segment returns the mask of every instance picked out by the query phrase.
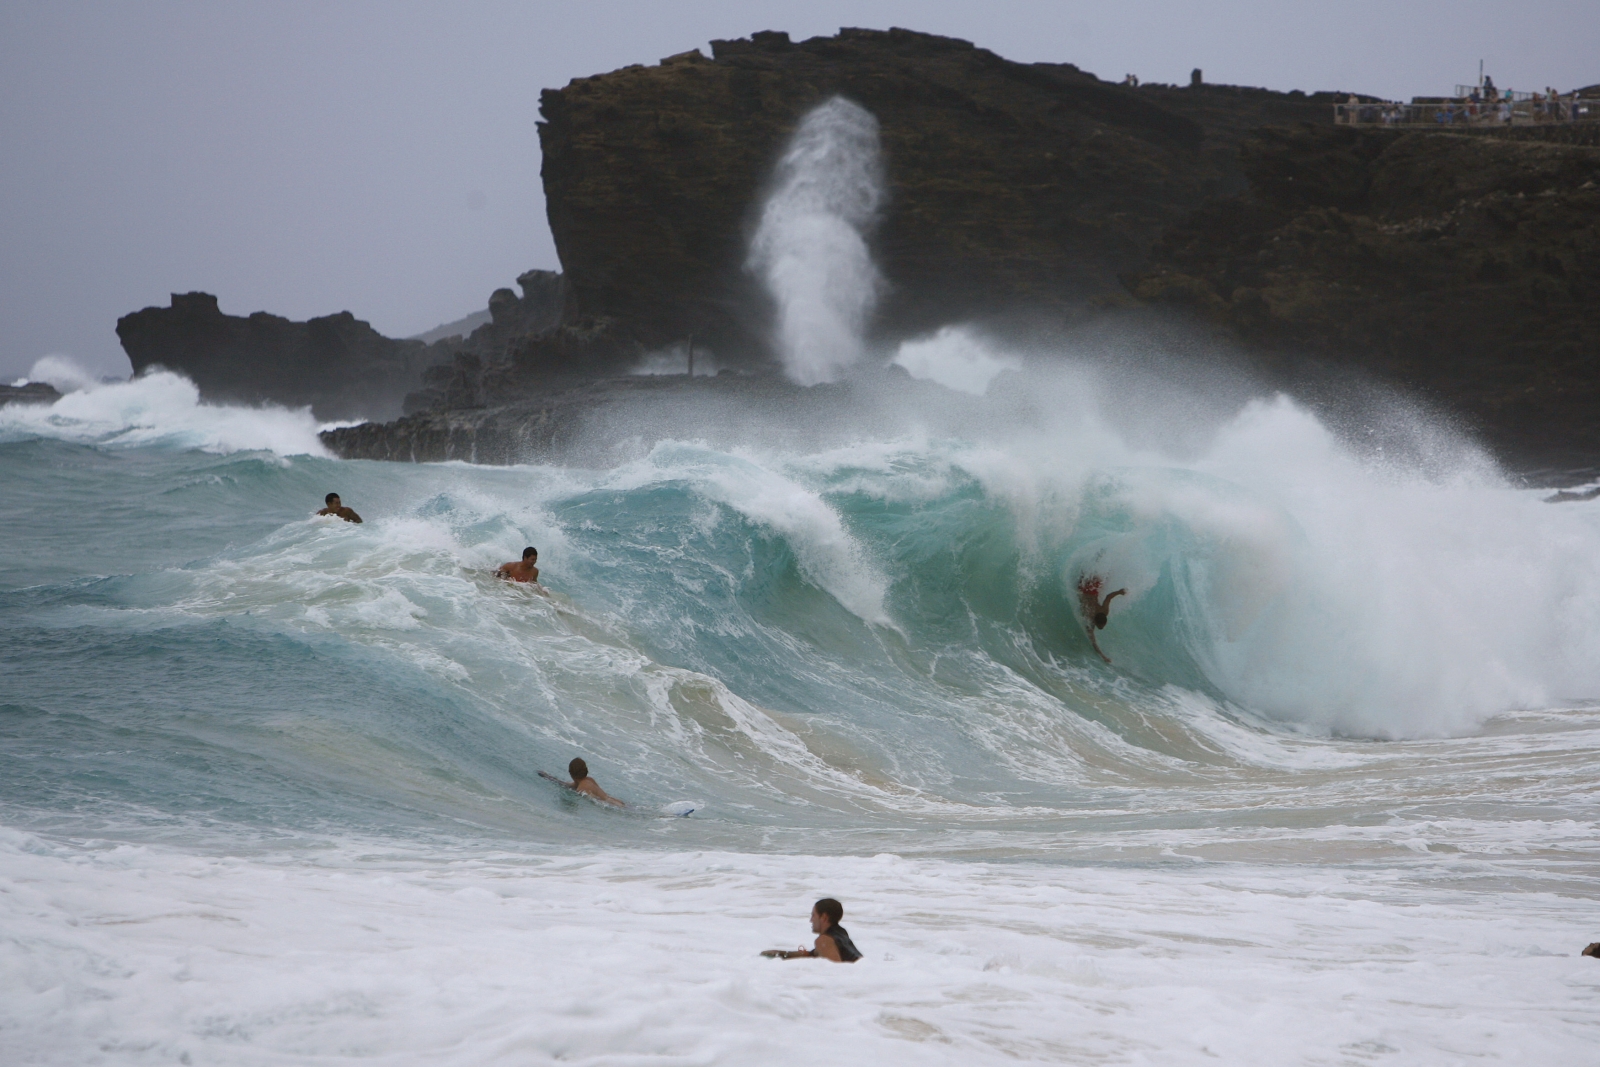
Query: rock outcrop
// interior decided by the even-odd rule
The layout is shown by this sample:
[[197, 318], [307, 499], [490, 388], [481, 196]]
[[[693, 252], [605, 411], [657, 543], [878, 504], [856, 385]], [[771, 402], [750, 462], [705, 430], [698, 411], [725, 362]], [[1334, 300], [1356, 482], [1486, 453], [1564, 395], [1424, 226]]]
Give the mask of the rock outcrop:
[[[502, 403], [552, 377], [591, 377], [615, 370], [614, 361], [583, 348], [582, 340], [596, 333], [595, 327], [563, 326], [571, 298], [564, 276], [554, 271], [530, 270], [517, 278], [523, 296], [508, 288], [497, 289], [489, 298], [489, 320], [464, 338], [449, 338], [437, 343], [450, 359], [432, 366], [422, 374], [422, 388], [404, 398], [403, 409], [406, 414], [437, 408], [472, 408], [484, 406], [490, 398]], [[629, 355], [636, 346], [622, 345]]]
[[[638, 455], [662, 439], [751, 444], [764, 442], [790, 447], [849, 439], [868, 410], [875, 426], [916, 411], [919, 394], [932, 406], [948, 399], [948, 391], [915, 381], [897, 367], [841, 384], [804, 388], [778, 375], [746, 375], [728, 371], [704, 377], [638, 375], [586, 380], [561, 379], [540, 392], [497, 405], [426, 410], [385, 424], [370, 423], [323, 432], [321, 439], [341, 457], [419, 462], [452, 460], [504, 464], [539, 460], [583, 466], [608, 466]], [[898, 401], [893, 406], [881, 403], [887, 395]]]
[[293, 407], [309, 405], [319, 419], [390, 418], [399, 413], [403, 397], [418, 386], [423, 368], [450, 356], [450, 351], [418, 342], [388, 339], [348, 312], [297, 322], [261, 311], [245, 317], [223, 314], [211, 293], [172, 294], [170, 308], [149, 307], [119, 319], [116, 330], [136, 374], [158, 365], [190, 376], [206, 400], [242, 403], [270, 402]]
[[1250, 193], [1203, 207], [1167, 234], [1150, 269], [1129, 280], [1139, 299], [1182, 305], [1231, 329], [1291, 379], [1317, 367], [1359, 371], [1422, 393], [1470, 420], [1517, 467], [1600, 465], [1600, 174], [1600, 148], [1443, 133], [1303, 127], [1259, 132], [1241, 151]]
[[[407, 396], [421, 390], [409, 407], [471, 403], [471, 396], [450, 389], [458, 374], [457, 359], [476, 367], [505, 362], [525, 349], [531, 339], [552, 333], [561, 321], [568, 296], [560, 273], [532, 270], [518, 277], [523, 296], [509, 289], [496, 290], [489, 299], [490, 320], [464, 337], [451, 336], [432, 343], [387, 338], [348, 312], [297, 322], [261, 311], [245, 317], [222, 314], [215, 296], [205, 293], [173, 294], [169, 308], [150, 307], [119, 319], [116, 330], [136, 374], [156, 365], [190, 376], [207, 401], [310, 406], [317, 417], [325, 420], [390, 419], [404, 411]], [[475, 375], [470, 392], [479, 388]]]
[[748, 365], [765, 357], [769, 304], [745, 265], [750, 227], [778, 152], [803, 113], [839, 93], [870, 110], [879, 121], [888, 170], [889, 202], [872, 251], [890, 286], [876, 326], [884, 335], [911, 335], [956, 319], [1022, 310], [1033, 315], [1073, 314], [1095, 300], [1124, 300], [1118, 276], [1141, 266], [1163, 229], [1208, 198], [1243, 189], [1235, 151], [1244, 130], [1267, 122], [1331, 120], [1330, 98], [1219, 88], [1128, 87], [1104, 82], [1068, 64], [1020, 64], [962, 41], [902, 30], [848, 30], [794, 44], [781, 32], [712, 43], [713, 58], [693, 52], [576, 81], [541, 95], [544, 185], [551, 228], [571, 290], [574, 318], [625, 323], [641, 346], [661, 346], [693, 335], [725, 364]]
[[61, 398], [60, 392], [53, 386], [44, 382], [27, 382], [21, 385], [10, 385], [0, 384], [0, 405], [15, 403], [35, 404], [52, 403]]

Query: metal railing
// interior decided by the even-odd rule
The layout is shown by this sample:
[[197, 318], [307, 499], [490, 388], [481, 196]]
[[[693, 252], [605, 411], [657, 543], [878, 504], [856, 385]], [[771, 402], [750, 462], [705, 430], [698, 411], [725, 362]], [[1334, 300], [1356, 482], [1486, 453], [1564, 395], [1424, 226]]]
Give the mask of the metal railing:
[[1600, 120], [1600, 99], [1580, 98], [1573, 94], [1550, 99], [1542, 94], [1512, 93], [1509, 99], [1472, 101], [1469, 86], [1469, 94], [1452, 97], [1416, 97], [1409, 103], [1387, 102], [1347, 102], [1333, 105], [1335, 123], [1341, 125], [1383, 126], [1518, 126]]

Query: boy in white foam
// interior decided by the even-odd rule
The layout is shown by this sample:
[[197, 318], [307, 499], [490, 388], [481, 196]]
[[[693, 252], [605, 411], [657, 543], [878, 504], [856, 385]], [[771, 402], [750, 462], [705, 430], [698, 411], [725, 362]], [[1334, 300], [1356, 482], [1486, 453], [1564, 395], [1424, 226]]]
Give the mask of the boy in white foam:
[[336, 516], [348, 522], [359, 524], [364, 520], [351, 508], [343, 506], [339, 494], [335, 493], [328, 493], [325, 498], [325, 507], [314, 514], [318, 516]]
[[853, 963], [861, 958], [862, 954], [854, 945], [847, 932], [839, 923], [843, 915], [842, 903], [832, 898], [823, 898], [814, 905], [810, 918], [812, 931], [817, 935], [813, 949], [801, 948], [793, 951], [776, 949], [766, 950], [761, 953], [762, 957], [786, 959], [807, 958], [824, 958], [836, 962]]

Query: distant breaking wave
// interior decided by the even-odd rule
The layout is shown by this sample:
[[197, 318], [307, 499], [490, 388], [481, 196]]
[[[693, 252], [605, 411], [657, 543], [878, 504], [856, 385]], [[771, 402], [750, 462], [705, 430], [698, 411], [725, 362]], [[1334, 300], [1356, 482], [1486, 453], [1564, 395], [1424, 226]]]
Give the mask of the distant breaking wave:
[[203, 402], [194, 383], [178, 373], [157, 371], [123, 382], [94, 383], [85, 376], [62, 380], [59, 386], [73, 389], [52, 404], [10, 404], [0, 407], [0, 442], [39, 437], [119, 448], [162, 446], [198, 449], [210, 452], [269, 451], [284, 455], [329, 455], [317, 436], [319, 425], [307, 408], [293, 410], [272, 406], [219, 405]]

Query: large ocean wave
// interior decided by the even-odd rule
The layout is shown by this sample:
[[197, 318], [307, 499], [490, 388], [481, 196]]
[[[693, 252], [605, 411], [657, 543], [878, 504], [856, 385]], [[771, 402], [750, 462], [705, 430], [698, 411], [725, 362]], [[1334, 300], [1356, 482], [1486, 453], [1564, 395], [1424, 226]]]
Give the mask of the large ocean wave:
[[[1590, 698], [1600, 691], [1600, 527], [1594, 506], [1549, 507], [1477, 462], [1422, 471], [1355, 452], [1307, 410], [1281, 397], [1247, 404], [1184, 457], [1130, 445], [1097, 416], [983, 435], [916, 433], [799, 452], [666, 441], [613, 470], [345, 463], [315, 455], [309, 415], [200, 405], [182, 380], [159, 376], [72, 394], [50, 409], [5, 409], [14, 528], [46, 548], [7, 562], [9, 642], [22, 663], [12, 707], [37, 753], [8, 778], [10, 798], [33, 810], [137, 821], [143, 808], [263, 826], [322, 820], [545, 833], [572, 823], [530, 773], [584, 752], [612, 790], [653, 808], [688, 799], [717, 815], [700, 833], [731, 847], [757, 834], [861, 834], [1044, 827], [1072, 811], [1159, 812], [1169, 789], [1221, 790], [1239, 810], [1282, 768], [1324, 768], [1330, 797], [1344, 795], [1381, 751], [1317, 740], [1471, 734], [1493, 716]], [[100, 552], [50, 544], [48, 510], [64, 489], [27, 471], [72, 470], [80, 531]], [[1075, 588], [1085, 574], [1127, 591], [1098, 637], [1108, 665], [1090, 647]], [[537, 544], [551, 599], [493, 581], [490, 570]], [[361, 527], [307, 516], [330, 488], [366, 515]], [[81, 795], [83, 776], [115, 736], [119, 754], [98, 772], [122, 785]], [[112, 683], [50, 676], [62, 662], [93, 662]]]

